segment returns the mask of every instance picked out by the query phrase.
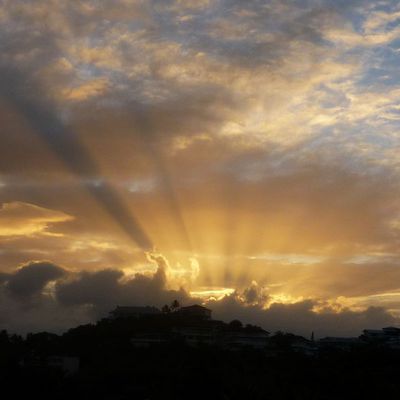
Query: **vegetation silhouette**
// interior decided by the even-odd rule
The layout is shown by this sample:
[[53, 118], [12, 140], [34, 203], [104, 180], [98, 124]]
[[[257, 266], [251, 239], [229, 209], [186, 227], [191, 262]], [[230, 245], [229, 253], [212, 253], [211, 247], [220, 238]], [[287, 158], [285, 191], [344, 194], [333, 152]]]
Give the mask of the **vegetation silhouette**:
[[[192, 347], [173, 333], [189, 326], [193, 329], [213, 329], [224, 334], [228, 332], [262, 332], [261, 328], [234, 320], [229, 323], [211, 320], [188, 319], [171, 312], [143, 316], [139, 318], [106, 318], [95, 323], [79, 326], [59, 335], [45, 332], [29, 334], [25, 338], [5, 331], [0, 331], [0, 382], [3, 393], [10, 393], [15, 398], [38, 396], [42, 399], [160, 399], [233, 399], [328, 399], [377, 399], [385, 397], [397, 398], [400, 388], [400, 350], [384, 348], [377, 342], [351, 348], [347, 351], [326, 347], [311, 357], [293, 350], [293, 344], [307, 339], [288, 333], [278, 332], [271, 336], [263, 349], [256, 349], [245, 346], [233, 349], [215, 344], [199, 343]], [[80, 369], [72, 374], [47, 362], [54, 356], [79, 359]], [[143, 347], [132, 345], [132, 338], [151, 334], [170, 339]]]

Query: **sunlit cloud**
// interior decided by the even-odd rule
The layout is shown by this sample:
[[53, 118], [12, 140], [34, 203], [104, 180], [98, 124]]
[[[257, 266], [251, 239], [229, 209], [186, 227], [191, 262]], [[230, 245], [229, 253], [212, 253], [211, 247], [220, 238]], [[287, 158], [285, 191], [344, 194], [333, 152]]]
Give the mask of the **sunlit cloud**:
[[220, 300], [226, 296], [232, 295], [236, 289], [230, 288], [208, 287], [201, 287], [197, 289], [199, 290], [192, 291], [191, 290], [190, 295], [196, 298], [200, 298], [204, 300], [205, 301], [216, 300]]
[[11, 203], [4, 203], [0, 210], [0, 236], [4, 237], [23, 236], [28, 236], [37, 234], [46, 235], [63, 235], [59, 233], [48, 231], [48, 228], [53, 224], [65, 222], [75, 219], [71, 216], [62, 212], [44, 208], [31, 204], [19, 202], [13, 202]]
[[99, 78], [101, 79], [90, 80], [92, 81], [82, 83], [80, 86], [69, 89], [65, 89], [63, 93], [64, 97], [69, 100], [79, 101], [87, 99], [90, 97], [95, 96], [101, 94], [107, 89], [108, 84], [106, 78]]

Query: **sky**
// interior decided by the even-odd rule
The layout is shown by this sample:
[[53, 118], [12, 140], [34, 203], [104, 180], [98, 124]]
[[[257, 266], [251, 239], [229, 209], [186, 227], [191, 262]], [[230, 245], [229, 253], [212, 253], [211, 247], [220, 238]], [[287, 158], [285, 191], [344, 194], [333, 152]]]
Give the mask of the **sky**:
[[18, 332], [64, 329], [100, 318], [117, 305], [162, 305], [177, 299], [183, 304], [203, 303], [212, 309], [216, 318], [256, 323], [273, 332], [283, 330], [308, 335], [357, 335], [364, 329], [400, 324], [400, 220], [399, 187], [400, 161], [400, 7], [397, 1], [259, 0], [79, 0], [0, 0], [0, 327]]

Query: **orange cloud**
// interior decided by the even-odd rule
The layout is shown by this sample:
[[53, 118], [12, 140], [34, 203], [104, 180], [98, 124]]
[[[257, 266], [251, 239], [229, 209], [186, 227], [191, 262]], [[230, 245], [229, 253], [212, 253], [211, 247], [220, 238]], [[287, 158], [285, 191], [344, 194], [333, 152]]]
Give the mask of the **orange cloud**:
[[4, 237], [25, 236], [29, 236], [37, 234], [45, 235], [49, 234], [50, 235], [55, 234], [48, 230], [52, 224], [70, 221], [74, 219], [73, 217], [63, 212], [40, 207], [32, 204], [20, 202], [12, 202], [10, 203], [4, 203], [0, 210], [0, 236]]

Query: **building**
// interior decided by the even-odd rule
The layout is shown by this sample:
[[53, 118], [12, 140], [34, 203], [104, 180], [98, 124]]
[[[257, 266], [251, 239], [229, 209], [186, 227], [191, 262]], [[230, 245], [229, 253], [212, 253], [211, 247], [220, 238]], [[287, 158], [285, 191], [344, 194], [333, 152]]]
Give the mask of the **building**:
[[212, 311], [209, 309], [200, 305], [190, 305], [192, 306], [182, 307], [174, 313], [179, 316], [192, 319], [205, 320], [210, 320]]
[[394, 327], [386, 327], [381, 330], [385, 333], [385, 335], [392, 337], [391, 338], [397, 337], [395, 338], [400, 338], [400, 328]]
[[46, 358], [46, 363], [48, 367], [52, 368], [56, 368], [61, 370], [67, 375], [72, 375], [78, 372], [80, 363], [80, 361], [78, 357], [56, 356], [51, 356]]
[[141, 333], [143, 334], [138, 334], [134, 335], [131, 339], [131, 343], [134, 347], [143, 348], [147, 348], [155, 345], [159, 345], [164, 344], [170, 341], [170, 337], [165, 334], [157, 333]]
[[154, 307], [147, 306], [143, 307], [129, 306], [117, 306], [115, 310], [111, 311], [110, 314], [111, 318], [139, 318], [143, 316], [154, 315], [161, 314], [161, 312], [158, 308]]
[[383, 330], [368, 329], [364, 329], [366, 330], [363, 330], [363, 336], [362, 334], [363, 339], [367, 340], [368, 341], [385, 340], [387, 337], [387, 336]]
[[182, 327], [174, 330], [174, 334], [178, 337], [183, 339], [184, 343], [190, 346], [197, 346], [206, 344], [209, 345], [213, 345], [217, 344], [218, 332], [210, 327]]
[[67, 376], [72, 375], [78, 372], [80, 367], [80, 360], [78, 357], [64, 356], [55, 355], [51, 356], [43, 357], [36, 355], [31, 355], [28, 357], [23, 359], [20, 363], [21, 367], [25, 368], [29, 368], [40, 369], [46, 368], [56, 369], [61, 371]]
[[223, 346], [229, 349], [237, 349], [245, 347], [250, 347], [256, 349], [264, 349], [266, 348], [269, 335], [269, 332], [261, 329], [256, 331], [246, 331], [246, 329], [242, 329], [235, 331], [225, 332], [222, 339]]
[[378, 330], [367, 329], [363, 331], [363, 333], [360, 338], [367, 342], [373, 342], [382, 344], [389, 345], [394, 348], [400, 344], [400, 328], [392, 327], [385, 327], [384, 329]]
[[333, 348], [335, 349], [347, 351], [355, 347], [355, 346], [359, 346], [362, 342], [359, 338], [355, 337], [324, 337], [326, 338], [321, 338], [318, 342], [318, 347], [321, 348]]

